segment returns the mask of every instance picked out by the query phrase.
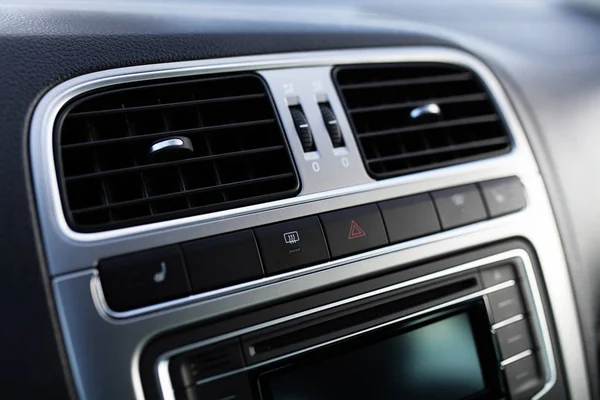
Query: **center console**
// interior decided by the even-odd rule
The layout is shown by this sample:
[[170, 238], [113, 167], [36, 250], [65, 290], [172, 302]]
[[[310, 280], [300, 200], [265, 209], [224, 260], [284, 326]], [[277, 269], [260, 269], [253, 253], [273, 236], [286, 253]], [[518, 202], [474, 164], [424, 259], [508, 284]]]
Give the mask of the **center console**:
[[103, 71], [74, 78], [55, 87], [40, 100], [32, 119], [30, 149], [41, 234], [63, 337], [78, 396], [83, 399], [363, 399], [584, 399], [589, 397], [582, 341], [567, 266], [544, 182], [516, 114], [501, 85], [489, 68], [472, 56], [454, 49], [415, 47], [270, 55], [152, 65]]
[[534, 266], [523, 242], [510, 242], [505, 244], [431, 263], [405, 268], [399, 271], [235, 317], [222, 322], [189, 329], [153, 342], [142, 355], [142, 375], [151, 389], [157, 376], [162, 397], [181, 399], [217, 399], [362, 398], [373, 396], [383, 399], [401, 398], [456, 399], [540, 398], [556, 384], [557, 373], [550, 332]]

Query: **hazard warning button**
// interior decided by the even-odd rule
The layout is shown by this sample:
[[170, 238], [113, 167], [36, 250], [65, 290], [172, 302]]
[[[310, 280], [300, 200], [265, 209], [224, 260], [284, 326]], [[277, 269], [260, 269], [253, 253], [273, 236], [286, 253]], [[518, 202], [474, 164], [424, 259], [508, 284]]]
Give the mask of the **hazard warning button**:
[[336, 258], [360, 252], [387, 245], [388, 240], [381, 215], [378, 208], [375, 204], [368, 205], [331, 212], [319, 215], [327, 238], [332, 258]]

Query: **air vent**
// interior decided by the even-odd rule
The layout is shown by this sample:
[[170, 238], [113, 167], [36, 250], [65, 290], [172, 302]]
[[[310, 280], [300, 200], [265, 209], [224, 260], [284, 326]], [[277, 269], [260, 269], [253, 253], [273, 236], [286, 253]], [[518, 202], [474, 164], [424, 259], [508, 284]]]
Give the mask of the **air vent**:
[[506, 129], [486, 88], [475, 74], [469, 70], [455, 66], [440, 64], [422, 64], [409, 63], [401, 64], [338, 67], [334, 71], [334, 78], [355, 135], [368, 172], [374, 179], [383, 179], [499, 155], [510, 151], [511, 141]]
[[57, 126], [57, 165], [62, 188], [63, 202], [70, 225], [78, 231], [99, 231], [200, 214], [294, 196], [299, 191], [299, 180], [283, 133], [266, 86], [259, 76], [248, 74], [241, 74], [162, 81], [113, 88], [86, 95], [78, 99], [63, 111]]

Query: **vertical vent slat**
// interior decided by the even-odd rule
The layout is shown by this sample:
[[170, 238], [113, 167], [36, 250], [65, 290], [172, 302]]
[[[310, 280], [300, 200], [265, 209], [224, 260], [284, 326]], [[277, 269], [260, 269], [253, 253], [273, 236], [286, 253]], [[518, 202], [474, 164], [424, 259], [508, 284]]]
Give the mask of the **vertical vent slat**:
[[462, 67], [432, 63], [393, 64], [342, 66], [334, 69], [333, 77], [356, 138], [363, 159], [368, 172], [374, 179], [383, 179], [481, 159], [507, 153], [511, 148], [511, 139], [497, 110], [485, 86], [473, 72]]
[[[259, 76], [252, 74], [182, 78], [118, 86], [87, 94], [75, 100], [60, 113], [57, 135], [57, 163], [64, 207], [71, 227], [82, 232], [102, 231], [234, 208], [294, 196], [299, 192], [299, 179], [283, 132], [266, 86]], [[185, 140], [185, 148], [152, 153], [151, 146], [171, 139]]]

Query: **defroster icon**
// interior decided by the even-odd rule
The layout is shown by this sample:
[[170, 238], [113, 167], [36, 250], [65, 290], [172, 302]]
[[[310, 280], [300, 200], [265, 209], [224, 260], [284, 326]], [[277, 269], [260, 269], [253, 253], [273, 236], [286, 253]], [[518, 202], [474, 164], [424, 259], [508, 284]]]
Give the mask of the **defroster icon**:
[[290, 244], [294, 244], [300, 241], [299, 234], [297, 231], [293, 231], [291, 232], [287, 232], [283, 234], [284, 239], [285, 243]]

